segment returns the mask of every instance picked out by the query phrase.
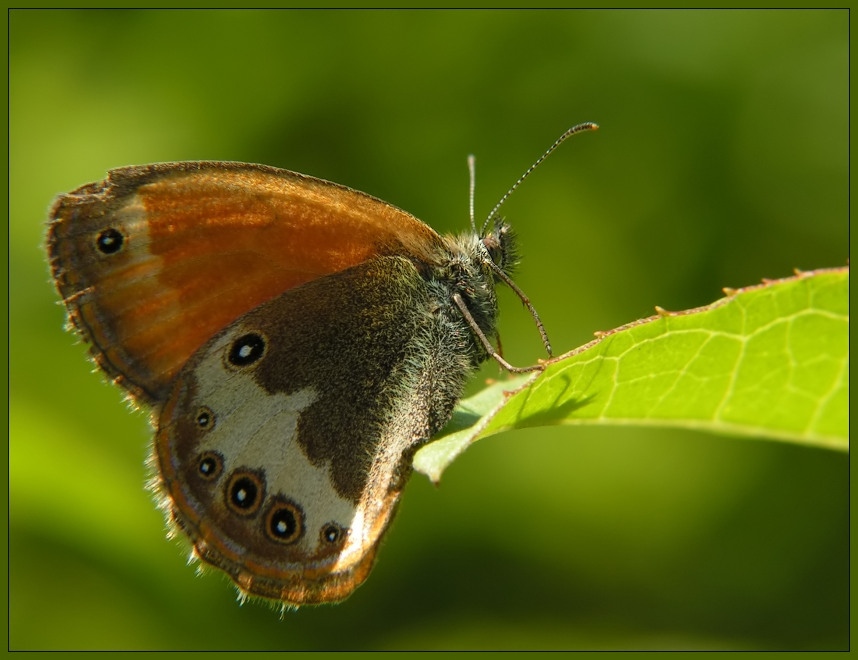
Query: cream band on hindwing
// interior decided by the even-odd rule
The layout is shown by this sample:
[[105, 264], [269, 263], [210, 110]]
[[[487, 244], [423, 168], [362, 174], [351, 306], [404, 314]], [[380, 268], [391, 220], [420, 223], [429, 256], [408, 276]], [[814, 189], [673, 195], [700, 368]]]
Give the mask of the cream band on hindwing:
[[[170, 465], [161, 468], [177, 474], [186, 469], [208, 470], [208, 457], [216, 457], [218, 478], [202, 480], [211, 492], [210, 499], [192, 492], [186, 495], [187, 502], [198, 502], [201, 508], [195, 512], [199, 520], [214, 515], [214, 521], [233, 518], [223, 524], [223, 534], [234, 528], [240, 535], [250, 535], [271, 542], [273, 550], [278, 542], [288, 541], [294, 553], [309, 556], [328, 553], [330, 548], [347, 535], [355, 516], [356, 504], [337, 494], [332, 483], [329, 463], [314, 465], [296, 440], [300, 415], [319, 398], [313, 388], [306, 387], [290, 394], [266, 391], [254, 378], [254, 363], [265, 359], [264, 349], [253, 359], [255, 343], [247, 341], [250, 336], [269, 341], [238, 325], [207, 347], [193, 369], [188, 389], [191, 394], [178, 413], [195, 419], [200, 428], [192, 447], [177, 447], [186, 440], [179, 433], [169, 448]], [[294, 528], [296, 539], [289, 539], [289, 528]], [[186, 463], [188, 456], [198, 456], [197, 460]], [[248, 491], [254, 501], [247, 503]]]

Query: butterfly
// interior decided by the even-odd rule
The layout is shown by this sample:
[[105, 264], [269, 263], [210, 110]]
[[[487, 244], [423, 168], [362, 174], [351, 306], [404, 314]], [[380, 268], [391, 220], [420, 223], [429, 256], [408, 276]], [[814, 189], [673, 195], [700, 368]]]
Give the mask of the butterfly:
[[52, 207], [47, 246], [53, 278], [67, 309], [69, 324], [89, 345], [92, 359], [135, 403], [152, 408], [154, 486], [171, 527], [188, 536], [196, 557], [228, 574], [242, 593], [294, 606], [343, 600], [366, 579], [410, 473], [412, 455], [447, 423], [471, 373], [490, 357], [511, 371], [527, 371], [510, 366], [491, 343], [497, 336], [496, 283], [511, 285], [532, 312], [550, 355], [550, 347], [536, 312], [508, 275], [515, 260], [515, 238], [497, 210], [514, 188], [567, 137], [597, 126], [589, 122], [569, 129], [517, 181], [478, 231], [473, 219], [473, 159], [471, 165], [471, 233], [443, 237], [415, 217], [379, 199], [335, 183], [268, 166], [230, 162], [175, 162], [114, 169], [104, 179], [60, 196]]

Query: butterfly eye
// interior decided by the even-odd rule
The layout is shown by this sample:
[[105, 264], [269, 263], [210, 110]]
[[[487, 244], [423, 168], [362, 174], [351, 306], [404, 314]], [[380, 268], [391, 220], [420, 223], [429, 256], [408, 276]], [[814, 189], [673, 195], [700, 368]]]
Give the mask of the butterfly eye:
[[195, 421], [199, 429], [207, 431], [211, 430], [214, 426], [215, 419], [212, 411], [206, 407], [200, 407], [196, 414]]
[[266, 517], [266, 532], [272, 540], [285, 544], [292, 544], [303, 534], [303, 512], [299, 507], [291, 502], [281, 500], [276, 502], [269, 511]]
[[236, 367], [245, 367], [250, 365], [257, 361], [263, 356], [266, 345], [265, 339], [260, 335], [256, 333], [249, 333], [240, 337], [232, 343], [228, 356], [228, 360], [230, 364]]
[[228, 507], [234, 512], [244, 516], [251, 515], [257, 511], [264, 497], [264, 481], [257, 473], [245, 471], [236, 471], [230, 478], [227, 484], [225, 493]]
[[124, 237], [121, 232], [114, 228], [108, 228], [101, 232], [96, 239], [96, 247], [102, 254], [111, 255], [116, 253], [121, 250], [124, 242]]
[[483, 244], [488, 252], [493, 262], [498, 263], [502, 256], [501, 242], [499, 236], [492, 234], [490, 234], [482, 239]]
[[221, 473], [223, 465], [223, 460], [220, 454], [213, 452], [206, 452], [199, 456], [197, 464], [198, 474], [207, 481], [214, 481]]

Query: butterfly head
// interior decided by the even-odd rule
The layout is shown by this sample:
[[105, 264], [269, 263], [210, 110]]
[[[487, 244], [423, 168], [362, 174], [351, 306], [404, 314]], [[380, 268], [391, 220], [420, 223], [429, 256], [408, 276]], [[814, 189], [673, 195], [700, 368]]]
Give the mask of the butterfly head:
[[479, 242], [482, 246], [483, 258], [489, 260], [493, 266], [487, 264], [483, 267], [494, 273], [493, 277], [495, 281], [500, 281], [500, 277], [496, 273], [496, 267], [508, 276], [512, 274], [518, 264], [520, 257], [518, 247], [517, 236], [507, 221], [502, 216], [495, 216], [491, 222], [492, 227], [490, 231], [486, 232], [479, 238]]

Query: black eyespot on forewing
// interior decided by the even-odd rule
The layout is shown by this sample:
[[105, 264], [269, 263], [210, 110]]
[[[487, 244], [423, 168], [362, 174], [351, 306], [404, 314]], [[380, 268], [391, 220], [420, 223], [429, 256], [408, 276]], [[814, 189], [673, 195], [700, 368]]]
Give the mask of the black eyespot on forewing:
[[229, 364], [235, 367], [241, 368], [249, 366], [261, 359], [265, 352], [266, 346], [266, 342], [264, 337], [257, 333], [248, 333], [243, 335], [234, 341], [231, 346], [227, 357]]
[[124, 244], [125, 238], [121, 232], [115, 228], [110, 227], [100, 232], [96, 239], [96, 247], [100, 253], [107, 255], [111, 255], [115, 254], [121, 250]]

